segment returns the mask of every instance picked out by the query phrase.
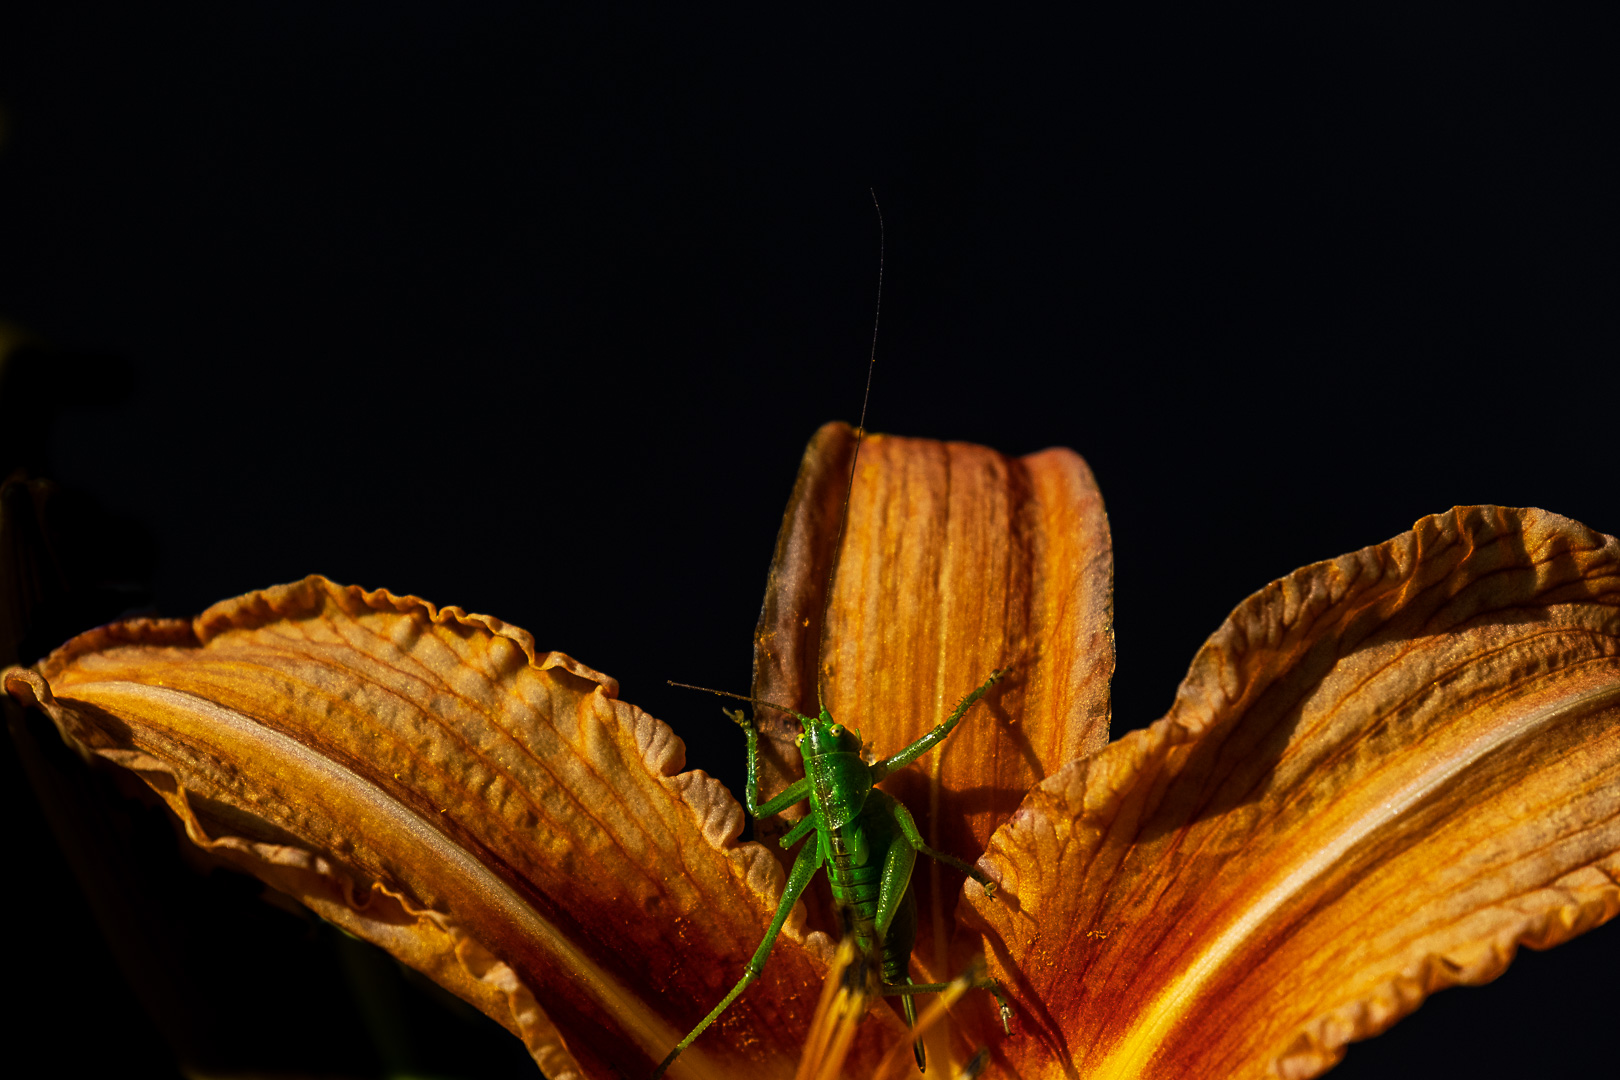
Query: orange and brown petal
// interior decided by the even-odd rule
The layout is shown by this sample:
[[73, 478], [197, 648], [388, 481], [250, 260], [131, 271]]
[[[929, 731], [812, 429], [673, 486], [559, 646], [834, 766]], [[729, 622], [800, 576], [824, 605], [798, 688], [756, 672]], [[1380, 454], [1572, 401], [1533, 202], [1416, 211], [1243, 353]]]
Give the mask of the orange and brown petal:
[[[104, 628], [76, 638], [33, 669], [8, 669], [4, 685], [14, 696], [43, 706], [72, 743], [139, 774], [174, 810], [192, 840], [391, 952], [486, 1011], [524, 1039], [547, 1075], [604, 1077], [645, 1073], [739, 976], [772, 915], [783, 879], [777, 862], [757, 844], [738, 843], [743, 811], [719, 783], [700, 772], [682, 772], [684, 747], [666, 726], [616, 698], [616, 683], [561, 653], [537, 653], [529, 634], [499, 620], [312, 578], [220, 603], [192, 622], [143, 620]], [[822, 943], [806, 939], [801, 918], [790, 922], [762, 979], [672, 1071], [673, 1076], [791, 1075], [825, 969]], [[854, 1060], [876, 1056], [889, 1043], [882, 1021], [863, 1035]]]
[[1313, 1077], [1341, 1058], [1347, 1042], [1379, 1032], [1443, 986], [1486, 981], [1503, 971], [1520, 944], [1549, 948], [1620, 912], [1620, 542], [1545, 511], [1472, 507], [1425, 519], [1392, 541], [1299, 570], [1243, 602], [1201, 651], [1166, 718], [1045, 779], [994, 837], [984, 862], [1003, 887], [993, 900], [969, 885], [961, 916], [984, 931], [993, 970], [1015, 995], [1019, 1027], [996, 1051], [1008, 1075]]
[[[1107, 742], [1112, 671], [1112, 552], [1102, 500], [1089, 470], [1077, 455], [1060, 448], [1016, 458], [970, 444], [871, 435], [861, 442], [840, 552], [839, 527], [856, 439], [847, 424], [826, 424], [806, 452], [778, 541], [755, 647], [755, 696], [814, 714], [819, 686], [830, 712], [884, 756], [926, 733], [997, 668], [1010, 672], [938, 750], [882, 784], [911, 808], [929, 845], [972, 862], [1036, 781]], [[920, 934], [916, 955], [931, 977], [953, 978], [943, 958], [963, 877], [925, 859], [917, 868]], [[765, 790], [773, 792], [796, 775], [795, 722], [758, 709], [757, 718], [775, 740]], [[825, 635], [820, 624], [828, 579], [833, 582]]]

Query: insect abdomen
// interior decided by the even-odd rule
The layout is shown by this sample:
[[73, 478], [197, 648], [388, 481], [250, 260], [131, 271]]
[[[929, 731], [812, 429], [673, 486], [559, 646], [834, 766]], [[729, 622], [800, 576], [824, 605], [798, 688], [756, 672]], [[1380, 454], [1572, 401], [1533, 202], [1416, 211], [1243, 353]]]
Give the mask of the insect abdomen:
[[[828, 879], [835, 901], [852, 910], [855, 916], [857, 941], [863, 949], [873, 949], [877, 945], [875, 928], [881, 892], [883, 872], [890, 846], [895, 840], [889, 830], [873, 826], [867, 814], [862, 814], [851, 825], [829, 830]], [[909, 885], [883, 941], [882, 976], [886, 983], [904, 983], [909, 971], [909, 959], [916, 935], [916, 911], [914, 895]]]
[[858, 819], [854, 824], [829, 830], [828, 879], [835, 901], [854, 912], [857, 940], [864, 950], [876, 945], [874, 924], [877, 916], [887, 844], [881, 844], [876, 851]]

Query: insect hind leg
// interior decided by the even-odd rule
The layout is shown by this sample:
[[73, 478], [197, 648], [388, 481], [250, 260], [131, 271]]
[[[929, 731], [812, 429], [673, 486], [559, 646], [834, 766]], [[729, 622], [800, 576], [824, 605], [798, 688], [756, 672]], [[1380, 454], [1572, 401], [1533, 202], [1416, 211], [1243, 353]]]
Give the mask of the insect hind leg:
[[[903, 982], [895, 983], [886, 983], [882, 988], [882, 993], [891, 996], [898, 994], [902, 995], [902, 1009], [908, 1028], [915, 1029], [917, 1020], [912, 991], [914, 987], [908, 975], [903, 977]], [[913, 1039], [914, 1059], [920, 1072], [926, 1072], [926, 1051], [921, 1038]]]
[[709, 1025], [713, 1023], [760, 974], [777, 938], [793, 907], [822, 862], [819, 845], [807, 845], [802, 849], [791, 870], [774, 918], [740, 980], [718, 1005], [672, 1049], [652, 1074], [652, 1080], [659, 1080], [676, 1059]]
[[[1010, 1003], [999, 983], [995, 979], [985, 976], [970, 977], [968, 988], [988, 991], [996, 1001], [1004, 1033], [1011, 1035], [1011, 1020], [1013, 1013]], [[912, 995], [926, 993], [942, 993], [952, 988], [957, 983], [914, 984], [908, 982], [904, 984], [886, 984], [880, 988], [884, 996], [904, 995], [908, 1017], [911, 1010], [910, 999]]]

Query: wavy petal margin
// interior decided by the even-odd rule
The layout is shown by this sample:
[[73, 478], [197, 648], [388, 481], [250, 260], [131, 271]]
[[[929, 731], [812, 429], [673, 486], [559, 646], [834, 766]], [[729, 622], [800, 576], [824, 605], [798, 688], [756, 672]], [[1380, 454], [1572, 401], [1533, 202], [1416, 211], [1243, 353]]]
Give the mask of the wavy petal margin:
[[1167, 717], [1046, 779], [993, 839], [983, 864], [1004, 887], [992, 902], [970, 884], [961, 915], [984, 930], [993, 971], [1015, 994], [1020, 1028], [997, 1048], [1003, 1068], [1021, 1077], [1313, 1077], [1340, 1060], [1348, 1042], [1380, 1032], [1445, 985], [1484, 982], [1503, 972], [1520, 943], [1544, 949], [1606, 921], [1620, 906], [1620, 542], [1545, 511], [1472, 506], [1425, 519], [1392, 541], [1294, 572], [1245, 601], [1200, 651]]
[[[701, 772], [681, 772], [685, 748], [666, 726], [616, 698], [615, 682], [560, 653], [537, 654], [529, 633], [489, 617], [312, 578], [217, 604], [193, 622], [138, 620], [82, 634], [32, 669], [7, 669], [3, 684], [16, 698], [44, 707], [71, 744], [138, 773], [174, 809], [192, 840], [420, 970], [519, 1034], [549, 1077], [643, 1075], [736, 979], [770, 921], [783, 880], [778, 863], [756, 843], [737, 844], [743, 811], [719, 783]], [[676, 1067], [672, 1076], [791, 1075], [825, 968], [825, 942], [805, 939], [801, 912], [785, 930], [763, 978]], [[895, 1034], [871, 1024], [855, 1059], [879, 1055]]]
[[[882, 784], [911, 808], [929, 845], [972, 861], [1037, 780], [1107, 743], [1113, 665], [1111, 540], [1100, 494], [1085, 462], [1069, 450], [1055, 449], [1015, 459], [980, 446], [870, 434], [862, 441], [823, 639], [820, 619], [849, 478], [853, 431], [837, 422], [821, 427], [807, 449], [779, 538], [756, 639], [754, 695], [815, 714], [818, 673], [829, 710], [884, 756], [926, 733], [997, 668], [1011, 668], [1007, 679], [971, 711], [942, 747]], [[915, 877], [920, 907], [918, 956], [929, 979], [952, 978], [945, 954], [963, 876], [924, 859]], [[767, 792], [795, 776], [794, 721], [759, 715], [777, 741]]]

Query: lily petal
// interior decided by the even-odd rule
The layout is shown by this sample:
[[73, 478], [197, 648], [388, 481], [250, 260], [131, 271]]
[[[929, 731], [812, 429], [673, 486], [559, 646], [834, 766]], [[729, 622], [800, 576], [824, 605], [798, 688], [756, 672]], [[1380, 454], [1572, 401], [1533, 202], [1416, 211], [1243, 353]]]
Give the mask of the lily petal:
[[[1100, 494], [1084, 461], [1062, 448], [1014, 459], [977, 445], [871, 435], [862, 442], [823, 641], [821, 615], [849, 479], [853, 431], [837, 423], [822, 426], [807, 448], [782, 527], [756, 638], [754, 696], [815, 714], [819, 687], [832, 714], [886, 756], [926, 733], [996, 669], [1011, 668], [1007, 679], [968, 715], [942, 747], [882, 785], [908, 804], [930, 846], [972, 861], [1035, 783], [1065, 763], [1106, 744], [1113, 663], [1111, 542]], [[944, 953], [962, 876], [927, 859], [915, 877], [920, 907], [918, 956], [934, 979], [950, 979]], [[759, 709], [758, 720], [774, 739], [765, 784], [768, 793], [797, 777], [796, 722]]]
[[[681, 772], [685, 747], [666, 726], [616, 698], [615, 682], [560, 653], [537, 653], [529, 634], [500, 620], [313, 578], [217, 604], [193, 622], [139, 620], [82, 634], [33, 669], [8, 669], [6, 689], [45, 708], [72, 743], [138, 773], [175, 811], [192, 840], [427, 974], [521, 1035], [549, 1077], [645, 1073], [737, 978], [773, 914], [783, 881], [778, 863], [757, 844], [737, 844], [743, 812], [722, 785], [700, 772]], [[824, 968], [825, 942], [805, 940], [802, 911], [785, 930], [764, 976], [705, 1039], [680, 1059], [671, 1075], [790, 1075]], [[859, 1055], [875, 1059], [892, 1035], [877, 1025]]]
[[1340, 1059], [1349, 1041], [1378, 1033], [1445, 985], [1485, 982], [1503, 971], [1520, 943], [1545, 949], [1611, 918], [1620, 904], [1620, 542], [1545, 511], [1475, 506], [1428, 518], [1392, 541], [1299, 570], [1244, 601], [1201, 650], [1167, 717], [1046, 779], [995, 836], [983, 864], [1004, 887], [992, 900], [970, 884], [961, 914], [984, 929], [993, 966], [1015, 995], [1020, 1027], [999, 1049], [1018, 1076], [1315, 1076]]

